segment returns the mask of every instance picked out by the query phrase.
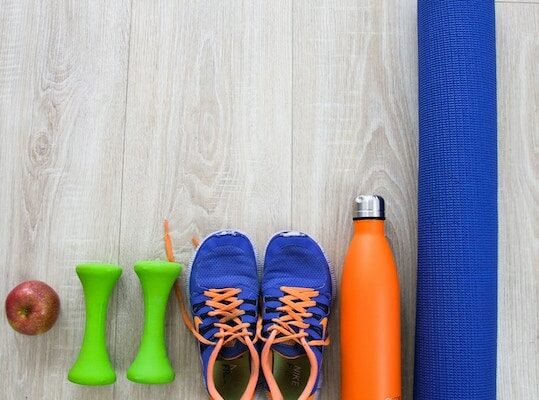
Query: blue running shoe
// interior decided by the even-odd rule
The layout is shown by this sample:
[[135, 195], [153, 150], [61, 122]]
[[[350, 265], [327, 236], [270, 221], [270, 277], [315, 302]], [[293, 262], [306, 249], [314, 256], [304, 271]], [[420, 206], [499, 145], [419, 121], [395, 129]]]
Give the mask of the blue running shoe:
[[262, 283], [262, 320], [259, 324], [257, 334], [264, 343], [260, 360], [270, 398], [274, 400], [306, 400], [315, 399], [318, 394], [321, 383], [321, 370], [324, 347], [329, 344], [327, 328], [332, 299], [335, 293], [335, 279], [326, 256], [320, 246], [306, 234], [299, 232], [282, 232], [275, 235], [270, 241], [266, 250]]
[[259, 286], [256, 255], [250, 240], [242, 233], [235, 231], [220, 231], [210, 235], [199, 245], [188, 270], [188, 290], [193, 321], [192, 331], [199, 342], [200, 356], [205, 384], [212, 400], [250, 400], [254, 397], [259, 373], [259, 356], [255, 346], [258, 309]]

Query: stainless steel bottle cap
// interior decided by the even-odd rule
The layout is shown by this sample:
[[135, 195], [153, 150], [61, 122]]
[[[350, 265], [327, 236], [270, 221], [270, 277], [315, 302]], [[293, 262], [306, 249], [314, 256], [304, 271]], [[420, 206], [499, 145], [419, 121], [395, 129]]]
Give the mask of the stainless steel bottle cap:
[[381, 196], [373, 195], [358, 195], [354, 201], [354, 219], [385, 219], [385, 204], [384, 200]]

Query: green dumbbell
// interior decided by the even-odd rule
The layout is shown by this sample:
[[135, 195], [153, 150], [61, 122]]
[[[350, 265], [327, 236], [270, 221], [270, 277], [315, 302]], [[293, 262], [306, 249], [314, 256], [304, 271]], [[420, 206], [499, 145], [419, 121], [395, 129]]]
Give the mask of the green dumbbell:
[[106, 332], [107, 310], [112, 291], [122, 272], [121, 268], [116, 265], [95, 263], [79, 264], [75, 269], [82, 284], [85, 298], [86, 312], [86, 320], [83, 340], [78, 358], [68, 374], [69, 381], [83, 385], [105, 385], [114, 383], [117, 378], [109, 357], [106, 344]]
[[140, 261], [135, 264], [134, 269], [140, 280], [143, 292], [144, 302], [144, 325], [143, 332], [138, 353], [127, 372], [127, 378], [133, 382], [149, 384], [161, 384], [173, 382], [175, 374], [167, 354], [165, 339], [165, 315], [170, 291], [182, 268], [179, 263], [160, 261]]

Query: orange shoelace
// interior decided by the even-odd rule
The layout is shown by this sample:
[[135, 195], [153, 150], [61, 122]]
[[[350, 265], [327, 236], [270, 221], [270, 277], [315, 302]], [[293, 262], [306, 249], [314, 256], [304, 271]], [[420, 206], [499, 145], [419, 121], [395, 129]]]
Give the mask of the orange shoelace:
[[[221, 330], [214, 335], [217, 339], [222, 340], [224, 345], [237, 339], [246, 345], [245, 338], [253, 335], [248, 330], [250, 324], [242, 322], [239, 317], [246, 312], [238, 307], [244, 302], [236, 296], [242, 291], [239, 289], [231, 288], [211, 289], [203, 293], [209, 299], [204, 303], [209, 307], [213, 308], [213, 311], [208, 312], [208, 316], [220, 316], [219, 322], [213, 325]], [[209, 345], [213, 345], [217, 344], [206, 339], [199, 333], [198, 328], [203, 322], [197, 315], [194, 319], [195, 325], [191, 330], [197, 339], [203, 343]], [[231, 320], [235, 324], [228, 324]]]
[[[316, 302], [312, 299], [318, 296], [319, 292], [313, 289], [297, 287], [283, 287], [279, 288], [285, 295], [278, 299], [283, 305], [275, 309], [284, 314], [279, 317], [272, 319], [273, 325], [268, 329], [268, 333], [277, 331], [273, 338], [272, 343], [276, 344], [286, 342], [293, 341], [301, 345], [307, 344], [313, 346], [326, 346], [330, 344], [330, 338], [316, 340], [312, 340], [307, 342], [305, 338], [309, 335], [305, 330], [309, 328], [310, 324], [306, 323], [304, 319], [312, 317], [312, 313], [308, 312], [308, 308], [316, 306]], [[257, 337], [265, 342], [269, 339], [262, 337], [262, 321], [260, 318], [257, 325]], [[326, 319], [322, 319], [322, 324], [324, 328], [324, 336], [326, 328]]]
[[[244, 302], [236, 296], [242, 291], [236, 288], [224, 288], [222, 289], [211, 289], [204, 292], [204, 295], [209, 298], [204, 304], [214, 309], [208, 313], [208, 316], [220, 317], [219, 322], [214, 324], [220, 331], [214, 335], [223, 346], [237, 339], [246, 345], [245, 338], [252, 336], [248, 329], [250, 324], [242, 322], [239, 317], [246, 312], [238, 307]], [[196, 315], [192, 321], [186, 308], [183, 293], [177, 280], [174, 285], [174, 292], [179, 304], [182, 317], [185, 325], [199, 341], [207, 345], [217, 345], [219, 342], [212, 342], [199, 333], [199, 327], [203, 321]], [[175, 261], [169, 229], [168, 219], [164, 221], [165, 239], [165, 248], [168, 261]], [[199, 241], [194, 237], [192, 241], [194, 248], [198, 247]], [[255, 343], [257, 339], [256, 338], [251, 343]], [[235, 324], [230, 324], [231, 320]]]

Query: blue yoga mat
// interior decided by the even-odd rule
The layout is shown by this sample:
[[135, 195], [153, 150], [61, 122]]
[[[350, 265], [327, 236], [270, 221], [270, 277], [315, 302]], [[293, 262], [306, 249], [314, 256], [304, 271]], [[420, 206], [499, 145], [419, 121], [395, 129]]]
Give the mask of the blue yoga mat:
[[495, 36], [494, 0], [418, 0], [419, 85], [419, 131], [418, 264], [414, 400], [494, 400], [496, 396], [497, 284], [497, 140]]

